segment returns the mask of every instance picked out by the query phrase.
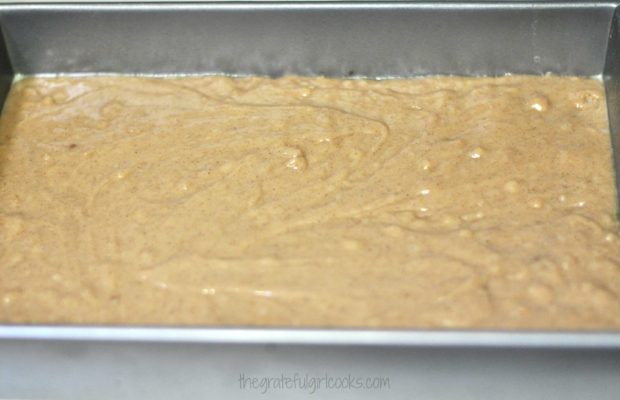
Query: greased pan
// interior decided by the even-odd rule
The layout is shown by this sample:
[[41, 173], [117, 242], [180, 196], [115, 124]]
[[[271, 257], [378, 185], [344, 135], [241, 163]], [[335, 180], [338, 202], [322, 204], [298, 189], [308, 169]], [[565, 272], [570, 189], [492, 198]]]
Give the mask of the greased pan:
[[[482, 3], [360, 3], [256, 2], [244, 3], [34, 4], [0, 4], [0, 23], [3, 39], [0, 49], [0, 91], [4, 99], [15, 74], [100, 73], [181, 74], [213, 73], [279, 75], [286, 74], [383, 77], [437, 74], [501, 75], [506, 73], [604, 75], [616, 168], [618, 164], [620, 117], [620, 45], [615, 3], [486, 2]], [[491, 399], [620, 399], [620, 332], [570, 332], [419, 330], [268, 329], [239, 327], [33, 326], [0, 325], [0, 398], [102, 399], [239, 398], [316, 398]]]

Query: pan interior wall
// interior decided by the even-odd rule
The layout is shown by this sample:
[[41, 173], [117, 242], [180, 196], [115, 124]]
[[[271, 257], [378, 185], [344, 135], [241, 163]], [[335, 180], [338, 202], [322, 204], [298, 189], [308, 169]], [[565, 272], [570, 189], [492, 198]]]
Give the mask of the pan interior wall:
[[554, 74], [587, 76], [600, 75], [603, 69], [609, 25], [614, 11], [613, 4], [581, 5], [544, 4], [390, 3], [362, 4], [311, 3], [260, 4], [164, 4], [154, 5], [124, 4], [5, 6], [0, 9], [0, 21], [15, 72], [22, 74], [116, 73], [121, 74], [255, 74], [273, 76], [289, 74], [306, 75], [384, 77], [406, 77], [424, 75], [455, 75]]

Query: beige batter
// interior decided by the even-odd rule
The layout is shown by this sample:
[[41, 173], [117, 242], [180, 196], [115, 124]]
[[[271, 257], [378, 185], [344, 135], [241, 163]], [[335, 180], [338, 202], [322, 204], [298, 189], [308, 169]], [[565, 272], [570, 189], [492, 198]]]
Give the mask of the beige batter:
[[604, 94], [600, 81], [576, 78], [514, 76], [499, 78], [435, 78], [376, 81], [289, 77], [280, 79], [211, 77], [171, 78], [118, 77], [30, 78], [16, 82], [5, 106], [0, 127], [0, 321], [14, 323], [62, 323], [413, 327], [620, 328], [620, 245], [615, 216], [615, 193]]

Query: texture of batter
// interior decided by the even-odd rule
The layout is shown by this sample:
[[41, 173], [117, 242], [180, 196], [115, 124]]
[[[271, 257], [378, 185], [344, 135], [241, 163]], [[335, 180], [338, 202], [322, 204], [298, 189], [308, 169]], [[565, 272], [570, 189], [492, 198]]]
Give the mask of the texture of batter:
[[291, 77], [277, 79], [213, 77], [169, 78], [121, 77], [26, 78], [15, 83], [1, 116], [0, 139], [0, 321], [14, 323], [180, 324], [391, 327], [620, 328], [620, 241], [615, 214], [615, 193], [604, 93], [600, 81], [580, 78], [511, 76], [499, 78], [466, 78], [446, 77], [378, 81]]

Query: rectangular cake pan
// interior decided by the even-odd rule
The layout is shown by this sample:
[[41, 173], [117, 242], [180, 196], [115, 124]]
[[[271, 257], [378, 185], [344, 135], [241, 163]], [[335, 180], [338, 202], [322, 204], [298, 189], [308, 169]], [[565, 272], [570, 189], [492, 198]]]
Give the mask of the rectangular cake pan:
[[[493, 75], [512, 73], [603, 76], [605, 80], [616, 169], [620, 163], [620, 46], [617, 4], [613, 2], [350, 3], [340, 2], [244, 3], [0, 4], [0, 96], [3, 102], [15, 74], [82, 74], [86, 73], [191, 74], [210, 73], [280, 75], [287, 74], [378, 77], [438, 74]], [[238, 327], [30, 326], [0, 325], [0, 398], [102, 399], [255, 398], [322, 398], [493, 399], [620, 399], [620, 332], [572, 332], [417, 330], [269, 329]], [[381, 385], [358, 387], [333, 380], [344, 377], [381, 379]], [[313, 392], [308, 380], [324, 379]]]

